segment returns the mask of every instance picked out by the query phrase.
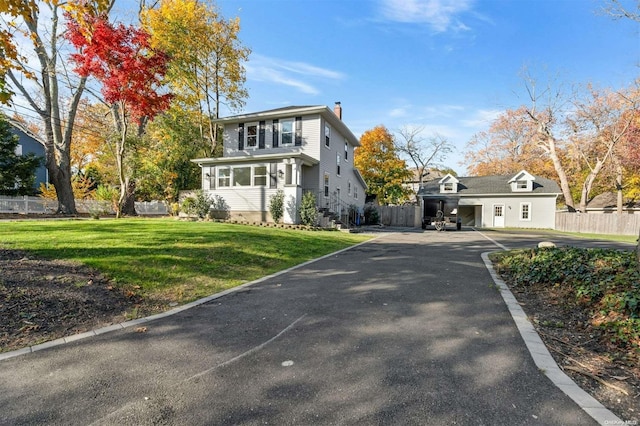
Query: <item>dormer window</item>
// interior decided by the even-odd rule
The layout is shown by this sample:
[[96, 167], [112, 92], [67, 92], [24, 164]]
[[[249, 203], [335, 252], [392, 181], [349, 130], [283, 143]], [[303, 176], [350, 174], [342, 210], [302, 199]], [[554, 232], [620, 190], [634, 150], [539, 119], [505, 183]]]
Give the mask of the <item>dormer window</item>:
[[512, 192], [529, 192], [533, 191], [533, 184], [535, 177], [529, 173], [523, 170], [509, 180]]
[[442, 178], [439, 182], [440, 188], [440, 193], [458, 193], [458, 186], [459, 180], [451, 174], [447, 174], [446, 176]]

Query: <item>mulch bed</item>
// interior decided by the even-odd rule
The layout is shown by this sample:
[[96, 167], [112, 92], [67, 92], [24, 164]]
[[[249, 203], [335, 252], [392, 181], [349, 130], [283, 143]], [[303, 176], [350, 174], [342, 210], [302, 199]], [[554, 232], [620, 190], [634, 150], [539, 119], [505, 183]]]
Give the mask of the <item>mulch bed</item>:
[[612, 344], [608, 344], [601, 331], [591, 325], [587, 313], [573, 302], [574, 297], [566, 295], [561, 287], [551, 288], [545, 285], [513, 286], [507, 283], [556, 362], [578, 385], [623, 420], [640, 424], [640, 355], [636, 352], [629, 353], [621, 350]]
[[0, 249], [0, 351], [4, 352], [87, 331], [126, 320], [125, 314], [141, 303], [140, 298], [130, 293], [126, 294], [112, 286], [109, 279], [85, 266], [66, 261], [37, 259], [23, 252]]

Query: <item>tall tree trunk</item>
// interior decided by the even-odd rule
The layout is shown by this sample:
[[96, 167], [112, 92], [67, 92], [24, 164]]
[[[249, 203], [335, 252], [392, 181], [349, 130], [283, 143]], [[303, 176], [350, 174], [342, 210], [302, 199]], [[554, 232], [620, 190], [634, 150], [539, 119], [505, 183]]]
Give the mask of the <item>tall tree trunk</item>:
[[121, 204], [119, 208], [121, 215], [128, 216], [137, 216], [137, 213], [135, 209], [135, 195], [136, 185], [135, 180], [128, 180], [126, 187], [125, 197]]
[[120, 187], [120, 194], [118, 200], [116, 215], [117, 218], [121, 218], [123, 214], [123, 208], [127, 199], [129, 180], [125, 172], [126, 137], [128, 128], [125, 106], [117, 104], [112, 105], [112, 111], [116, 127], [120, 134], [120, 138], [116, 143], [115, 152], [117, 171]]
[[565, 204], [570, 212], [575, 212], [575, 202], [569, 186], [569, 181], [556, 150], [556, 143], [555, 139], [548, 130], [539, 130], [545, 140], [545, 144], [541, 146], [547, 153], [551, 159], [560, 181], [560, 187], [565, 200]]
[[623, 169], [620, 164], [616, 164], [616, 183], [615, 181], [617, 196], [617, 200], [616, 204], [617, 210], [617, 214], [620, 215], [623, 213]]
[[34, 45], [34, 49], [39, 65], [39, 84], [41, 98], [34, 97], [24, 86], [21, 79], [17, 78], [11, 70], [7, 74], [12, 83], [42, 120], [45, 131], [45, 165], [49, 174], [49, 180], [55, 186], [58, 202], [57, 213], [68, 215], [77, 214], [71, 181], [70, 154], [70, 147], [74, 121], [79, 101], [85, 88], [86, 78], [81, 78], [80, 83], [73, 94], [72, 101], [68, 109], [68, 117], [62, 118], [59, 102], [57, 59], [59, 54], [57, 44], [59, 40], [58, 34], [59, 8], [57, 4], [51, 4], [51, 26], [49, 30], [50, 41], [47, 52], [45, 40], [41, 38], [38, 26], [39, 12], [34, 10], [25, 22], [29, 37]]

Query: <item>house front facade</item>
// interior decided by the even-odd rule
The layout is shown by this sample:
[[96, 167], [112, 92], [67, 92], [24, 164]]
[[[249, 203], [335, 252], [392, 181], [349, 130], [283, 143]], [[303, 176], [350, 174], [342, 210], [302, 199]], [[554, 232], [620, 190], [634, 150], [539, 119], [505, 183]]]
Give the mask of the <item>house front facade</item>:
[[339, 217], [346, 217], [350, 209], [362, 209], [365, 201], [366, 185], [354, 165], [354, 148], [361, 144], [342, 120], [342, 106], [337, 102], [333, 110], [325, 106], [295, 106], [223, 118], [217, 121], [223, 128], [223, 156], [219, 158], [204, 158], [192, 160], [202, 168], [202, 189], [210, 196], [223, 200], [231, 219], [249, 221], [273, 221], [269, 212], [270, 198], [281, 189], [285, 195], [283, 223], [299, 223], [298, 211], [304, 193], [313, 192], [319, 210], [332, 213]]
[[549, 179], [534, 176], [523, 170], [512, 176], [455, 177], [449, 174], [438, 180], [432, 180], [425, 183], [418, 192], [422, 205], [423, 217], [432, 217], [436, 215], [436, 210], [442, 210], [444, 216], [456, 215], [463, 226], [494, 228], [524, 228], [555, 229], [555, 221], [556, 201], [561, 192], [556, 182]]

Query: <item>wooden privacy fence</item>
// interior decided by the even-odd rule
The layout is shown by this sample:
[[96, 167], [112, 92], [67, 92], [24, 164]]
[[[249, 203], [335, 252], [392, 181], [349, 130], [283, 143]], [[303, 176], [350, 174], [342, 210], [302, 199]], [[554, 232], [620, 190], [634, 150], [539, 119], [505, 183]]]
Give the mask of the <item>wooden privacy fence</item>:
[[577, 213], [557, 212], [555, 221], [556, 225], [556, 230], [570, 232], [622, 235], [638, 235], [640, 228], [640, 214], [631, 214], [625, 213], [621, 214], [613, 213], [591, 213], [583, 214]]
[[413, 206], [409, 205], [407, 206], [376, 206], [379, 214], [379, 219], [380, 223], [386, 226], [411, 227], [420, 227], [422, 218], [421, 215], [421, 210], [419, 206]]

